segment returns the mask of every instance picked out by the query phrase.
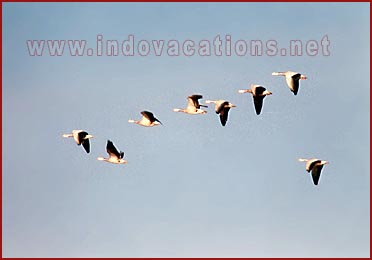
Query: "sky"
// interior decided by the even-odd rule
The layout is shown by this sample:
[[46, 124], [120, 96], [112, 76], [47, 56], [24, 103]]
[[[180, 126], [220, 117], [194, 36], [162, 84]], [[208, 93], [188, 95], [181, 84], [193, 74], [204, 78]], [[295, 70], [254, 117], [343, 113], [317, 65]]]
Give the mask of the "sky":
[[[370, 73], [370, 3], [3, 3], [2, 116], [2, 257], [370, 257]], [[131, 33], [138, 40], [212, 40], [217, 36], [231, 35], [233, 40], [276, 40], [281, 47], [291, 40], [319, 40], [328, 35], [330, 55], [276, 56], [185, 56], [173, 57], [166, 55], [132, 56], [70, 56], [67, 51], [60, 57], [45, 55], [38, 57], [29, 55], [26, 42], [30, 40], [85, 40], [93, 47], [99, 33], [105, 39], [126, 40]], [[204, 101], [208, 99], [226, 99], [238, 106], [231, 109], [226, 127], [222, 127], [212, 105], [206, 115], [188, 115], [171, 111], [186, 106], [186, 96], [201, 92]], [[255, 115], [251, 94], [237, 94], [239, 89], [249, 88], [251, 84], [261, 84], [274, 94], [265, 98], [261, 115]], [[331, 162], [323, 168], [319, 184], [315, 186], [303, 163], [297, 161], [299, 157], [324, 159]], [[301, 81], [298, 95], [294, 96], [286, 86], [284, 77], [271, 76], [272, 71], [299, 71], [309, 78]], [[126, 165], [116, 165], [96, 160], [97, 156], [107, 156], [105, 147], [108, 139], [125, 152]], [[84, 129], [94, 136], [89, 155], [71, 139], [62, 138], [62, 133], [69, 133], [74, 129]], [[128, 123], [128, 119], [139, 119], [141, 110], [152, 111], [164, 125], [150, 128]]]

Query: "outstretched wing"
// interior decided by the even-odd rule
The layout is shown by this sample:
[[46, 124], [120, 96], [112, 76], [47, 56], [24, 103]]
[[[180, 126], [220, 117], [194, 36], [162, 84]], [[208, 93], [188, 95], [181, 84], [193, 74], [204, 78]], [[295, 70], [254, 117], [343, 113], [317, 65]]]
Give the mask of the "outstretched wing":
[[227, 101], [220, 101], [219, 100], [220, 104], [219, 103], [216, 109], [216, 113], [219, 114], [224, 110], [225, 106], [226, 106], [230, 103]]
[[262, 93], [267, 89], [262, 86], [257, 86], [256, 88], [255, 86], [254, 95], [257, 96], [261, 96], [262, 94]]
[[317, 164], [321, 162], [321, 160], [317, 159], [311, 159], [307, 161], [306, 166], [306, 171], [309, 172], [313, 169], [316, 165]]
[[106, 149], [107, 153], [111, 156], [109, 157], [113, 156], [117, 158], [120, 158], [121, 155], [114, 145], [112, 141], [108, 140], [107, 142]]
[[320, 179], [321, 171], [323, 167], [323, 165], [318, 163], [319, 164], [316, 164], [313, 168], [311, 173], [313, 181], [315, 185], [318, 185], [319, 179]]
[[83, 139], [82, 144], [83, 147], [87, 153], [90, 153], [90, 143], [89, 139]]
[[293, 95], [297, 95], [299, 88], [299, 81], [301, 76], [302, 75], [298, 73], [296, 74], [292, 76], [291, 75], [290, 87], [291, 91], [295, 94]]
[[200, 107], [199, 101], [198, 100], [202, 98], [202, 95], [195, 94], [195, 95], [188, 96], [188, 103], [189, 107], [190, 105], [195, 107], [197, 109], [201, 108]]
[[256, 113], [258, 116], [261, 112], [263, 106], [263, 102], [264, 96], [253, 96], [253, 99]]
[[148, 111], [142, 111], [141, 114], [146, 118], [152, 122], [156, 121], [155, 120], [155, 118], [153, 114], [154, 113], [152, 113]]
[[220, 119], [222, 126], [225, 126], [228, 119], [228, 113], [230, 109], [230, 107], [225, 107], [220, 113]]
[[77, 135], [78, 135], [78, 145], [81, 145], [85, 139], [84, 139], [88, 134], [88, 133], [84, 131], [80, 131]]

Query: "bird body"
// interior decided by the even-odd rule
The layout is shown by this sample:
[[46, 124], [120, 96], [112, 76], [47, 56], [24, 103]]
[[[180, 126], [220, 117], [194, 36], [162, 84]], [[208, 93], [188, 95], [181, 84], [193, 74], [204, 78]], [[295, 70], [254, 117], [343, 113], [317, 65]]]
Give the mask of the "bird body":
[[225, 100], [207, 100], [206, 102], [207, 104], [212, 103], [216, 104], [215, 105], [215, 110], [216, 114], [219, 114], [221, 124], [224, 126], [226, 125], [228, 118], [228, 113], [231, 107], [236, 107], [235, 105]]
[[98, 156], [97, 160], [109, 162], [115, 164], [127, 164], [127, 161], [123, 159], [124, 157], [124, 152], [120, 151], [117, 150], [112, 141], [109, 140], [107, 141], [106, 150], [109, 155], [109, 158], [99, 157]]
[[89, 153], [90, 151], [90, 144], [89, 139], [94, 137], [86, 132], [87, 131], [81, 130], [72, 130], [72, 133], [70, 134], [63, 134], [62, 137], [66, 138], [73, 137], [73, 138], [77, 145], [82, 145], [86, 152]]
[[194, 114], [192, 115], [199, 114], [204, 114], [208, 112], [199, 108], [202, 107], [208, 107], [204, 105], [202, 105], [199, 103], [199, 99], [203, 98], [202, 97], [202, 95], [196, 94], [192, 95], [187, 97], [188, 103], [186, 109], [182, 109], [176, 108], [172, 110], [175, 112], [181, 112], [189, 114]]
[[299, 88], [299, 80], [301, 79], [303, 80], [308, 78], [306, 76], [301, 74], [301, 73], [290, 71], [286, 71], [288, 72], [273, 72], [272, 75], [277, 76], [285, 76], [286, 78], [286, 82], [289, 88], [294, 94], [295, 95], [297, 95]]
[[151, 112], [147, 111], [143, 111], [141, 112], [142, 116], [142, 119], [140, 120], [133, 120], [131, 119], [127, 121], [130, 123], [136, 123], [136, 124], [148, 127], [156, 126], [162, 124]]
[[251, 93], [253, 97], [254, 104], [256, 113], [258, 115], [260, 114], [263, 106], [263, 100], [267, 95], [271, 95], [272, 93], [262, 86], [261, 85], [253, 84], [252, 84], [250, 89], [247, 89], [239, 90], [238, 93]]
[[306, 162], [306, 170], [307, 172], [311, 172], [314, 185], [318, 185], [318, 184], [320, 177], [321, 171], [323, 167], [325, 164], [329, 164], [329, 162], [328, 161], [312, 158], [314, 159], [307, 159], [299, 158], [301, 159], [297, 159], [301, 162]]

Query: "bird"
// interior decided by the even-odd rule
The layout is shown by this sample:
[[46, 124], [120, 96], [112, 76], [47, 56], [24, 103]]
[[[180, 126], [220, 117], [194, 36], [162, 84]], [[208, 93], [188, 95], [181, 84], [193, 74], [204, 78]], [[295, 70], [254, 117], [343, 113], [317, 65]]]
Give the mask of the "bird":
[[305, 159], [301, 158], [297, 160], [301, 162], [306, 162], [306, 171], [309, 172], [311, 171], [312, 178], [314, 183], [314, 185], [318, 185], [318, 184], [320, 177], [321, 171], [323, 167], [325, 164], [329, 164], [329, 162], [325, 160], [315, 159], [316, 158], [310, 159]]
[[143, 117], [142, 118], [142, 119], [138, 121], [139, 120], [133, 120], [131, 119], [127, 121], [130, 123], [135, 123], [139, 125], [145, 126], [146, 127], [150, 127], [160, 125], [162, 124], [158, 119], [154, 117], [153, 113], [148, 111], [142, 111], [141, 113]]
[[304, 80], [308, 78], [306, 76], [301, 74], [301, 73], [290, 71], [286, 71], [288, 72], [273, 72], [272, 75], [277, 76], [284, 76], [286, 77], [286, 81], [289, 88], [293, 93], [295, 95], [297, 95], [299, 88], [299, 79]]
[[195, 94], [187, 97], [188, 103], [186, 109], [182, 109], [176, 108], [172, 110], [175, 112], [181, 112], [189, 114], [194, 114], [192, 115], [199, 114], [204, 114], [208, 112], [199, 108], [201, 107], [205, 107], [207, 108], [209, 106], [199, 104], [199, 102], [198, 100], [203, 98], [203, 96], [199, 94]]
[[78, 144], [76, 145], [82, 145], [86, 152], [89, 153], [90, 153], [90, 144], [89, 139], [95, 137], [82, 130], [72, 130], [72, 133], [70, 134], [63, 134], [62, 137], [66, 138], [73, 137], [74, 141]]
[[106, 150], [109, 155], [109, 158], [99, 157], [96, 160], [109, 162], [115, 164], [127, 164], [128, 162], [122, 158], [124, 158], [124, 152], [120, 151], [117, 150], [112, 141], [108, 140], [107, 141]]
[[228, 113], [230, 109], [230, 108], [235, 107], [237, 106], [233, 104], [228, 101], [224, 100], [206, 100], [206, 104], [213, 103], [215, 104], [215, 110], [216, 114], [219, 114], [220, 119], [222, 126], [225, 126], [228, 119]]
[[250, 89], [247, 89], [239, 90], [238, 93], [250, 93], [253, 95], [253, 99], [256, 113], [258, 115], [260, 114], [263, 106], [263, 100], [267, 95], [271, 95], [273, 93], [269, 91], [264, 87], [260, 85], [254, 84], [252, 84]]

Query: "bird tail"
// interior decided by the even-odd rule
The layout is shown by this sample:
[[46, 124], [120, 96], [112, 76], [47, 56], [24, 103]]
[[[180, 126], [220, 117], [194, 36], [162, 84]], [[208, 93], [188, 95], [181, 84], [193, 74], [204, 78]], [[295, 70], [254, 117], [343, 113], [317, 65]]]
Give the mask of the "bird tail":
[[63, 134], [62, 137], [66, 138], [71, 137], [73, 137], [73, 134]]
[[127, 121], [130, 123], [135, 123], [137, 121], [130, 119]]
[[301, 162], [307, 162], [307, 159], [299, 158], [298, 161]]

